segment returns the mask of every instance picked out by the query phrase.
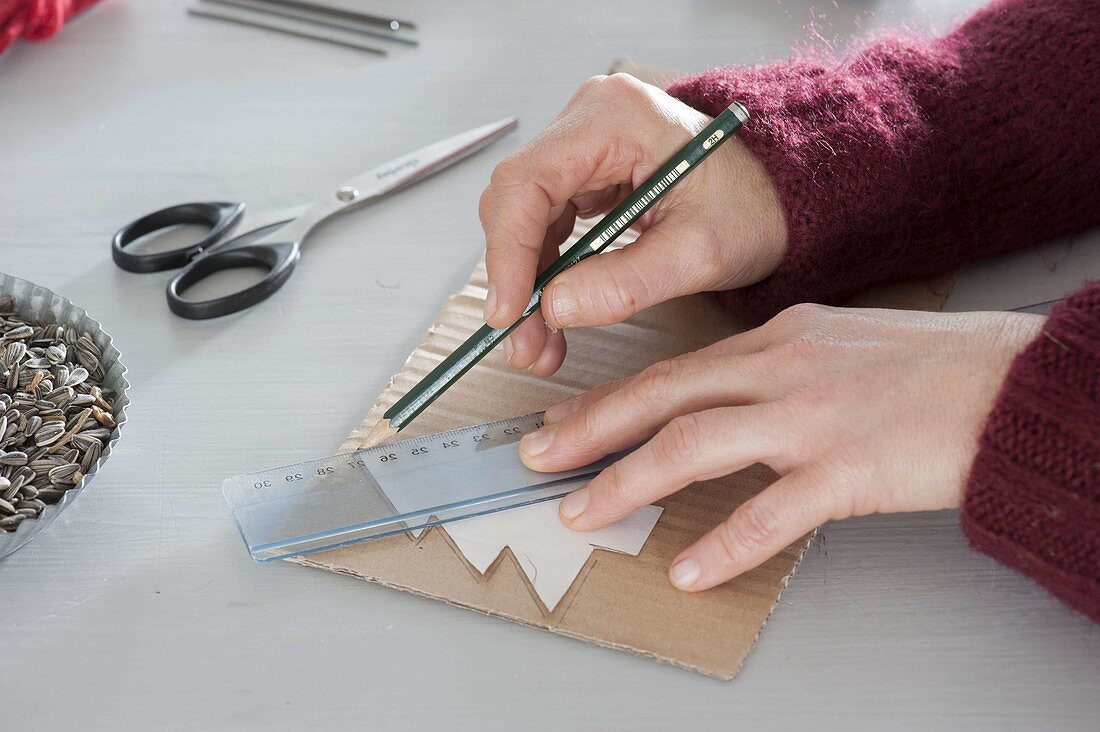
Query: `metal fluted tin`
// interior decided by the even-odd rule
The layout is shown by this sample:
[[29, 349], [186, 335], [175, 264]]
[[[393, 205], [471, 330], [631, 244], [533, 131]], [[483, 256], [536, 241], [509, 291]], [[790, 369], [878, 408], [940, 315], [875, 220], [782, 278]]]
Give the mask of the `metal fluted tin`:
[[67, 508], [86, 487], [111, 454], [126, 420], [126, 409], [129, 404], [126, 370], [118, 350], [99, 322], [69, 300], [46, 288], [25, 280], [0, 272], [0, 296], [9, 295], [13, 298], [19, 316], [29, 321], [39, 321], [71, 327], [82, 333], [86, 331], [102, 353], [101, 362], [106, 373], [101, 386], [113, 395], [114, 417], [116, 424], [104, 446], [99, 459], [76, 485], [69, 489], [55, 504], [47, 505], [35, 519], [25, 520], [13, 532], [0, 532], [0, 559], [18, 550], [41, 532], [63, 511]]

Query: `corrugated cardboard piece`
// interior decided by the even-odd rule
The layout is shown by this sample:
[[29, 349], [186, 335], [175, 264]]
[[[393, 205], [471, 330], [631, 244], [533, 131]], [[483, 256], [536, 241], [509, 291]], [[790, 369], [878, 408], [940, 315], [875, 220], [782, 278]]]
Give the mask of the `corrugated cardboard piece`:
[[[692, 486], [660, 502], [664, 513], [637, 558], [597, 549], [553, 613], [543, 606], [509, 551], [505, 550], [483, 576], [468, 564], [441, 526], [427, 530], [416, 539], [406, 535], [370, 541], [294, 560], [303, 564], [340, 572], [609, 647], [619, 648], [727, 680], [735, 677], [811, 538], [807, 535], [758, 568], [726, 584], [702, 593], [689, 594], [674, 590], [665, 577], [670, 562], [683, 549], [777, 477], [769, 469], [759, 465], [737, 474]], [[567, 361], [557, 375], [547, 380], [508, 368], [499, 349], [474, 368], [401, 434], [402, 439], [539, 410], [610, 379], [631, 375], [657, 361], [707, 345], [742, 330], [711, 296], [701, 295], [663, 304], [616, 326], [570, 331]], [[341, 450], [358, 450], [385, 410], [481, 325], [487, 277], [481, 262], [461, 291], [448, 300], [426, 335]], [[861, 305], [939, 310], [952, 279], [944, 280], [889, 287], [859, 299]], [[648, 80], [654, 76], [635, 67], [631, 71]]]

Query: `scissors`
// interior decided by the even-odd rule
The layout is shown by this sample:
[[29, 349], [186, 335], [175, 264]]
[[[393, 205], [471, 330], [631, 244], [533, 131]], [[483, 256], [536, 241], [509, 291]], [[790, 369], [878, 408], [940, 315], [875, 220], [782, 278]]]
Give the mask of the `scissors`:
[[[136, 219], [119, 230], [112, 239], [112, 259], [121, 268], [139, 274], [183, 268], [167, 285], [168, 308], [181, 318], [208, 319], [244, 310], [274, 294], [287, 280], [299, 261], [302, 242], [315, 227], [334, 215], [374, 201], [423, 180], [487, 146], [517, 127], [516, 118], [506, 118], [423, 147], [344, 182], [330, 195], [318, 201], [281, 210], [255, 212], [239, 202], [213, 201], [186, 203], [161, 209]], [[267, 271], [263, 279], [237, 292], [207, 300], [186, 300], [182, 296], [191, 286], [217, 272], [241, 267], [259, 267]], [[199, 224], [210, 228], [199, 241], [168, 251], [140, 254], [127, 251], [126, 246], [149, 233], [182, 224]]]

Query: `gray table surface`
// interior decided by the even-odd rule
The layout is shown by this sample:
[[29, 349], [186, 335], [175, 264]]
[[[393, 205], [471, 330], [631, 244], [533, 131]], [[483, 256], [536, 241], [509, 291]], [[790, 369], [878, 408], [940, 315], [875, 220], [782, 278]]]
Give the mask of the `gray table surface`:
[[[329, 453], [357, 422], [427, 326], [442, 299], [463, 283], [483, 244], [474, 204], [494, 163], [548, 123], [578, 83], [619, 56], [682, 70], [783, 57], [812, 18], [809, 1], [743, 2], [590, 3], [390, 2], [389, 7], [422, 23], [420, 50], [397, 48], [389, 59], [185, 16], [181, 2], [106, 1], [45, 47], [20, 43], [0, 60], [0, 268], [63, 292], [100, 318], [121, 345], [133, 384], [130, 423], [112, 459], [75, 506], [30, 546], [0, 563], [0, 721], [1, 729], [600, 729], [710, 727], [1094, 729], [1100, 712], [1100, 629], [1066, 609], [1027, 579], [966, 547], [953, 513], [876, 517], [829, 524], [813, 544], [738, 680], [728, 684], [336, 575], [285, 564], [256, 565], [247, 558], [218, 489], [224, 476]], [[277, 298], [243, 315], [197, 324], [172, 317], [162, 301], [165, 276], [136, 276], [113, 267], [107, 239], [122, 221], [170, 202], [218, 196], [286, 206], [427, 140], [514, 113], [522, 130], [475, 159], [385, 203], [336, 220], [308, 243], [299, 270]], [[1095, 234], [968, 268], [950, 302], [951, 309], [1014, 307], [1057, 296], [1100, 271]], [[819, 3], [816, 15], [825, 35], [846, 38], [904, 21], [920, 28], [944, 28], [974, 1]]]

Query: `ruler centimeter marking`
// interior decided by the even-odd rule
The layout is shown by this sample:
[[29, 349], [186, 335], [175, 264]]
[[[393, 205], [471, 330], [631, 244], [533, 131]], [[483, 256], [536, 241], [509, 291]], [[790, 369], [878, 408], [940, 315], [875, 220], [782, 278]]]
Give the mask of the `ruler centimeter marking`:
[[[416, 448], [438, 446], [445, 450], [472, 446], [476, 449], [481, 444], [497, 437], [507, 437], [503, 444], [516, 443], [521, 435], [543, 426], [542, 413], [538, 412], [482, 424], [469, 426], [445, 432], [418, 436], [395, 442], [377, 445], [350, 452], [299, 462], [233, 477], [230, 481], [255, 477], [253, 488], [258, 490], [273, 487], [270, 477], [287, 478], [301, 473], [307, 468], [326, 465], [332, 461], [350, 462], [354, 459], [375, 458], [371, 465], [389, 463], [406, 455], [421, 462], [427, 459], [437, 459], [433, 456], [446, 453], [413, 452]], [[394, 453], [401, 453], [398, 458], [387, 458]], [[502, 444], [498, 438], [493, 446]], [[263, 479], [267, 479], [270, 484], [264, 484]], [[477, 439], [485, 434], [486, 439]]]
[[515, 444], [526, 433], [543, 426], [542, 413], [534, 413], [293, 464], [229, 478], [221, 486], [251, 556], [262, 562], [326, 549], [560, 497], [584, 484], [620, 456], [621, 452], [576, 469], [552, 473], [538, 473], [523, 466]]

